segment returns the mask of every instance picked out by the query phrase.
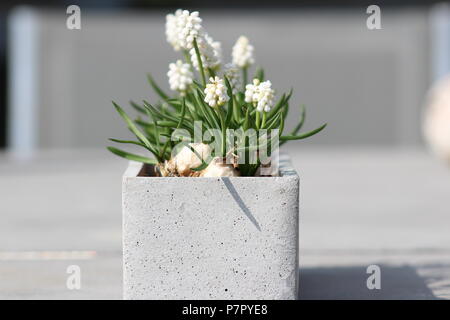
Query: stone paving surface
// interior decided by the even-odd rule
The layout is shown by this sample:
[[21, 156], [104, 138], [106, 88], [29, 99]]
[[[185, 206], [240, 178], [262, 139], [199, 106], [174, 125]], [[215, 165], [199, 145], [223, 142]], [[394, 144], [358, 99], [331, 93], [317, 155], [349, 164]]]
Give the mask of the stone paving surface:
[[[354, 148], [329, 149], [307, 147], [289, 152], [301, 178], [300, 211], [300, 299], [450, 299], [450, 169], [420, 149]], [[0, 299], [122, 299], [121, 221], [121, 176], [127, 164], [102, 150], [43, 151], [27, 159], [5, 153], [0, 155]], [[367, 290], [366, 285], [366, 267], [375, 263], [381, 267], [381, 290]], [[67, 267], [71, 265], [79, 265], [82, 271], [82, 286], [80, 290], [67, 290]]]

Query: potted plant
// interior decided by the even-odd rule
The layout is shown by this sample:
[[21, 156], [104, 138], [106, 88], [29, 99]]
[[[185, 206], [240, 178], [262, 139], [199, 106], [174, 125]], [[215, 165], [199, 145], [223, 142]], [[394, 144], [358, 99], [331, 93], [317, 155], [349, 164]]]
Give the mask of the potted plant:
[[220, 43], [213, 40], [203, 27], [198, 13], [179, 10], [167, 16], [166, 29], [167, 41], [178, 51], [184, 53], [184, 59], [170, 64], [168, 73], [170, 88], [176, 94], [170, 95], [162, 90], [149, 74], [148, 81], [161, 99], [153, 105], [147, 101], [130, 104], [140, 114], [134, 119], [130, 118], [119, 105], [112, 102], [137, 140], [110, 140], [123, 144], [132, 144], [145, 150], [148, 155], [140, 155], [112, 147], [107, 148], [114, 154], [132, 160], [123, 177], [123, 245], [124, 299], [295, 299], [297, 295], [298, 269], [298, 215], [299, 179], [287, 156], [278, 154], [279, 146], [287, 141], [304, 139], [321, 131], [326, 124], [314, 130], [299, 134], [305, 119], [304, 107], [298, 124], [290, 134], [284, 134], [284, 122], [287, 117], [292, 90], [276, 98], [271, 82], [265, 79], [263, 69], [258, 68], [253, 77], [248, 79], [249, 69], [254, 64], [253, 47], [245, 36], [241, 36], [233, 47], [232, 62], [222, 66]]

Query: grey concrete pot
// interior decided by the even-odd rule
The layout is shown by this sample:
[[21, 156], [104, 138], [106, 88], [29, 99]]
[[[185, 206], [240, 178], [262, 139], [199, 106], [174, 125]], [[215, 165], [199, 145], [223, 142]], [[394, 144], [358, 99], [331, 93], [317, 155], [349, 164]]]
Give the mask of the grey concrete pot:
[[298, 218], [299, 178], [286, 156], [280, 158], [280, 177], [185, 178], [163, 177], [145, 177], [139, 175], [146, 166], [132, 162], [123, 177], [123, 251], [124, 299], [296, 299], [298, 283]]

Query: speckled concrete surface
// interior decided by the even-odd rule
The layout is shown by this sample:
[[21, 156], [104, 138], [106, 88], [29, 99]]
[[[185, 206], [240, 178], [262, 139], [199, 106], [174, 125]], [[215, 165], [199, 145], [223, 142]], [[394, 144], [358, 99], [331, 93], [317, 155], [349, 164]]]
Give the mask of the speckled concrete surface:
[[141, 165], [132, 164], [123, 179], [123, 239], [124, 261], [124, 299], [293, 299], [297, 298], [298, 248], [298, 218], [299, 178], [285, 158], [280, 167], [281, 177], [186, 178], [136, 177]]

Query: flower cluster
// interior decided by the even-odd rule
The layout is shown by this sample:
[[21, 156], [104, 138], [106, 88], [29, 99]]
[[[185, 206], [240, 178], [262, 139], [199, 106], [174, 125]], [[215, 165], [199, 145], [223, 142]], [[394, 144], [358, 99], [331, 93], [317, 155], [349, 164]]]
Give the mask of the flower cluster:
[[[222, 63], [222, 52], [220, 42], [214, 40], [205, 30], [198, 12], [190, 12], [186, 10], [178, 10], [173, 14], [166, 15], [166, 39], [174, 49], [183, 53], [183, 59], [170, 63], [167, 75], [170, 88], [175, 94], [168, 93], [156, 83], [152, 76], [148, 75], [149, 82], [160, 99], [153, 104], [146, 101], [139, 103], [131, 102], [131, 106], [140, 114], [134, 120], [117, 104], [113, 102], [117, 112], [124, 120], [129, 130], [137, 137], [133, 140], [110, 139], [115, 143], [138, 145], [145, 152], [149, 152], [152, 156], [135, 154], [111, 146], [107, 149], [120, 157], [152, 165], [157, 176], [181, 177], [254, 176], [262, 173], [261, 166], [267, 167], [263, 155], [269, 156], [271, 161], [275, 161], [278, 146], [288, 141], [304, 139], [321, 131], [325, 125], [308, 132], [300, 133], [304, 120], [305, 112], [301, 110], [299, 122], [290, 133], [284, 136], [284, 122], [287, 116], [291, 93], [280, 95], [275, 103], [275, 92], [270, 81], [264, 78], [264, 71], [261, 67], [253, 71], [254, 57], [254, 48], [247, 37], [240, 36], [233, 47], [230, 63]], [[211, 150], [210, 154], [204, 155], [204, 150]], [[247, 84], [247, 78], [254, 80]]]
[[180, 60], [176, 60], [178, 62], [169, 64], [169, 70], [167, 74], [169, 78], [169, 83], [171, 90], [178, 91], [184, 96], [186, 91], [193, 82], [193, 74], [188, 63], [184, 63]]
[[240, 36], [237, 41], [232, 50], [232, 53], [233, 63], [239, 67], [244, 68], [245, 68], [253, 64], [254, 62], [253, 54], [254, 48], [249, 42], [248, 38], [244, 36]]
[[[221, 58], [222, 52], [221, 47], [221, 43], [212, 39], [209, 35], [205, 35], [202, 37], [197, 38], [197, 43], [201, 58], [200, 56], [203, 67], [208, 69], [218, 69], [221, 63]], [[198, 59], [195, 48], [191, 48], [189, 52], [191, 56], [192, 63], [197, 70], [200, 70], [200, 65], [199, 67]]]
[[227, 89], [224, 83], [224, 80], [216, 76], [215, 78], [210, 77], [210, 83], [207, 84], [204, 91], [205, 97], [204, 101], [211, 107], [222, 106], [230, 99], [227, 93]]
[[174, 14], [170, 14], [166, 16], [166, 37], [168, 42], [173, 46], [176, 51], [183, 49], [187, 50], [192, 48], [194, 39], [202, 35], [203, 31], [201, 24], [202, 21], [197, 10], [191, 13], [188, 11], [179, 9]]
[[263, 112], [261, 111], [269, 112], [274, 104], [274, 91], [271, 87], [271, 82], [269, 81], [259, 82], [261, 81], [257, 79], [253, 79], [253, 84], [247, 84], [245, 94], [245, 102], [251, 103], [256, 107], [258, 111]]

